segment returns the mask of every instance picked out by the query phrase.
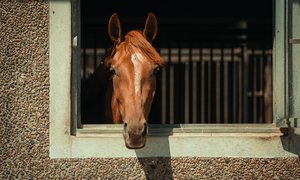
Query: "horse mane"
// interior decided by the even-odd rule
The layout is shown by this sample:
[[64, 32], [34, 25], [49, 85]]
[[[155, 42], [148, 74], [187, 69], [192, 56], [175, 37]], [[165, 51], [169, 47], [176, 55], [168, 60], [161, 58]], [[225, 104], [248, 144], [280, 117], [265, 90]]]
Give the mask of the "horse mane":
[[[146, 39], [141, 32], [142, 31], [135, 30], [131, 30], [133, 31], [128, 32], [125, 37], [125, 40], [123, 41], [125, 50], [127, 52], [134, 52], [138, 51], [143, 55], [147, 57], [147, 59], [152, 60], [152, 61], [160, 66], [162, 66], [165, 64], [164, 63], [160, 55], [152, 45], [149, 41], [146, 40]], [[117, 45], [116, 43], [111, 49], [109, 52], [111, 58], [112, 56], [113, 56], [116, 50], [115, 49]], [[110, 60], [110, 58], [106, 58], [106, 62]]]

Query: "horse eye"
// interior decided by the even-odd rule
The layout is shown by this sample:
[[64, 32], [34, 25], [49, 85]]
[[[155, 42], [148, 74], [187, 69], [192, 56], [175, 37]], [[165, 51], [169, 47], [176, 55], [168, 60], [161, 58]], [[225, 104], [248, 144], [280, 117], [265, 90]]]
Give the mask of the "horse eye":
[[157, 72], [159, 72], [161, 70], [159, 66], [157, 66], [155, 70]]
[[155, 69], [153, 71], [154, 76], [156, 74], [160, 71], [160, 67], [159, 66], [155, 67]]
[[110, 69], [109, 70], [111, 75], [115, 75], [116, 73], [114, 68], [110, 67]]
[[151, 75], [153, 77], [155, 77], [158, 72], [160, 71], [160, 67], [158, 66], [157, 66], [152, 70]]

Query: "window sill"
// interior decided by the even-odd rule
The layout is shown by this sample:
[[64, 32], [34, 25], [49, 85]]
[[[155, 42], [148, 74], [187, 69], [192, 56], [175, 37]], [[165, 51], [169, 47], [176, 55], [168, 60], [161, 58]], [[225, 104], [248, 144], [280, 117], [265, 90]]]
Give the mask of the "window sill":
[[[184, 124], [166, 125], [150, 124], [149, 127], [148, 137], [173, 136], [232, 136], [236, 136], [238, 133], [241, 136], [259, 136], [263, 135], [272, 136], [281, 136], [282, 134], [279, 128], [274, 126], [273, 124]], [[111, 136], [120, 137], [122, 136], [123, 126], [120, 124], [116, 125], [112, 124], [90, 124], [84, 125], [82, 129], [78, 129], [76, 135], [78, 137], [85, 137], [83, 136], [90, 137], [95, 136], [100, 137]]]
[[85, 125], [82, 129], [78, 129], [76, 136], [67, 135], [69, 139], [68, 144], [63, 144], [69, 148], [69, 153], [64, 155], [60, 152], [53, 153], [51, 158], [92, 158], [96, 157], [107, 158], [135, 157], [139, 158], [144, 157], [244, 157], [268, 158], [293, 156], [295, 155], [284, 150], [281, 139], [282, 135], [279, 128], [274, 127], [272, 124], [265, 125], [198, 125], [194, 127], [190, 125], [184, 125], [172, 127], [160, 127], [160, 125], [149, 128], [149, 134], [146, 145], [143, 149], [131, 150], [125, 147], [122, 135], [122, 125]]

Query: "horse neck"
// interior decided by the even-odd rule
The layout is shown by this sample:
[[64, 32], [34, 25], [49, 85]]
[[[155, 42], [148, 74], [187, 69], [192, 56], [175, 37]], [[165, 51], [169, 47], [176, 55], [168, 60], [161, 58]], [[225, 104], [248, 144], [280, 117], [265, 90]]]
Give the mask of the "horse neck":
[[83, 83], [82, 90], [83, 90], [82, 95], [82, 102], [84, 106], [83, 111], [84, 111], [84, 115], [87, 120], [90, 119], [101, 119], [101, 123], [112, 123], [111, 106], [110, 104], [112, 93], [111, 94], [112, 89], [112, 85], [109, 71], [104, 63], [101, 63], [97, 68], [93, 74]]
[[93, 74], [86, 80], [87, 87], [90, 92], [88, 92], [93, 94], [96, 93], [96, 94], [102, 91], [103, 91], [103, 87], [104, 89], [109, 80], [109, 72], [105, 64], [103, 63], [101, 63], [97, 68]]

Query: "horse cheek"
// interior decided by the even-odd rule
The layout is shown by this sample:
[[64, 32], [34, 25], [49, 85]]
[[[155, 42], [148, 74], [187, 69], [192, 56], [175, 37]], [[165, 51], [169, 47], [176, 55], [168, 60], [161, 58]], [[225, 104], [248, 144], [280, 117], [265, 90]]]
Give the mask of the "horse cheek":
[[112, 105], [111, 109], [112, 107], [113, 122], [114, 124], [118, 124], [122, 123], [122, 122], [119, 110], [117, 99], [114, 97], [112, 99], [111, 107]]

